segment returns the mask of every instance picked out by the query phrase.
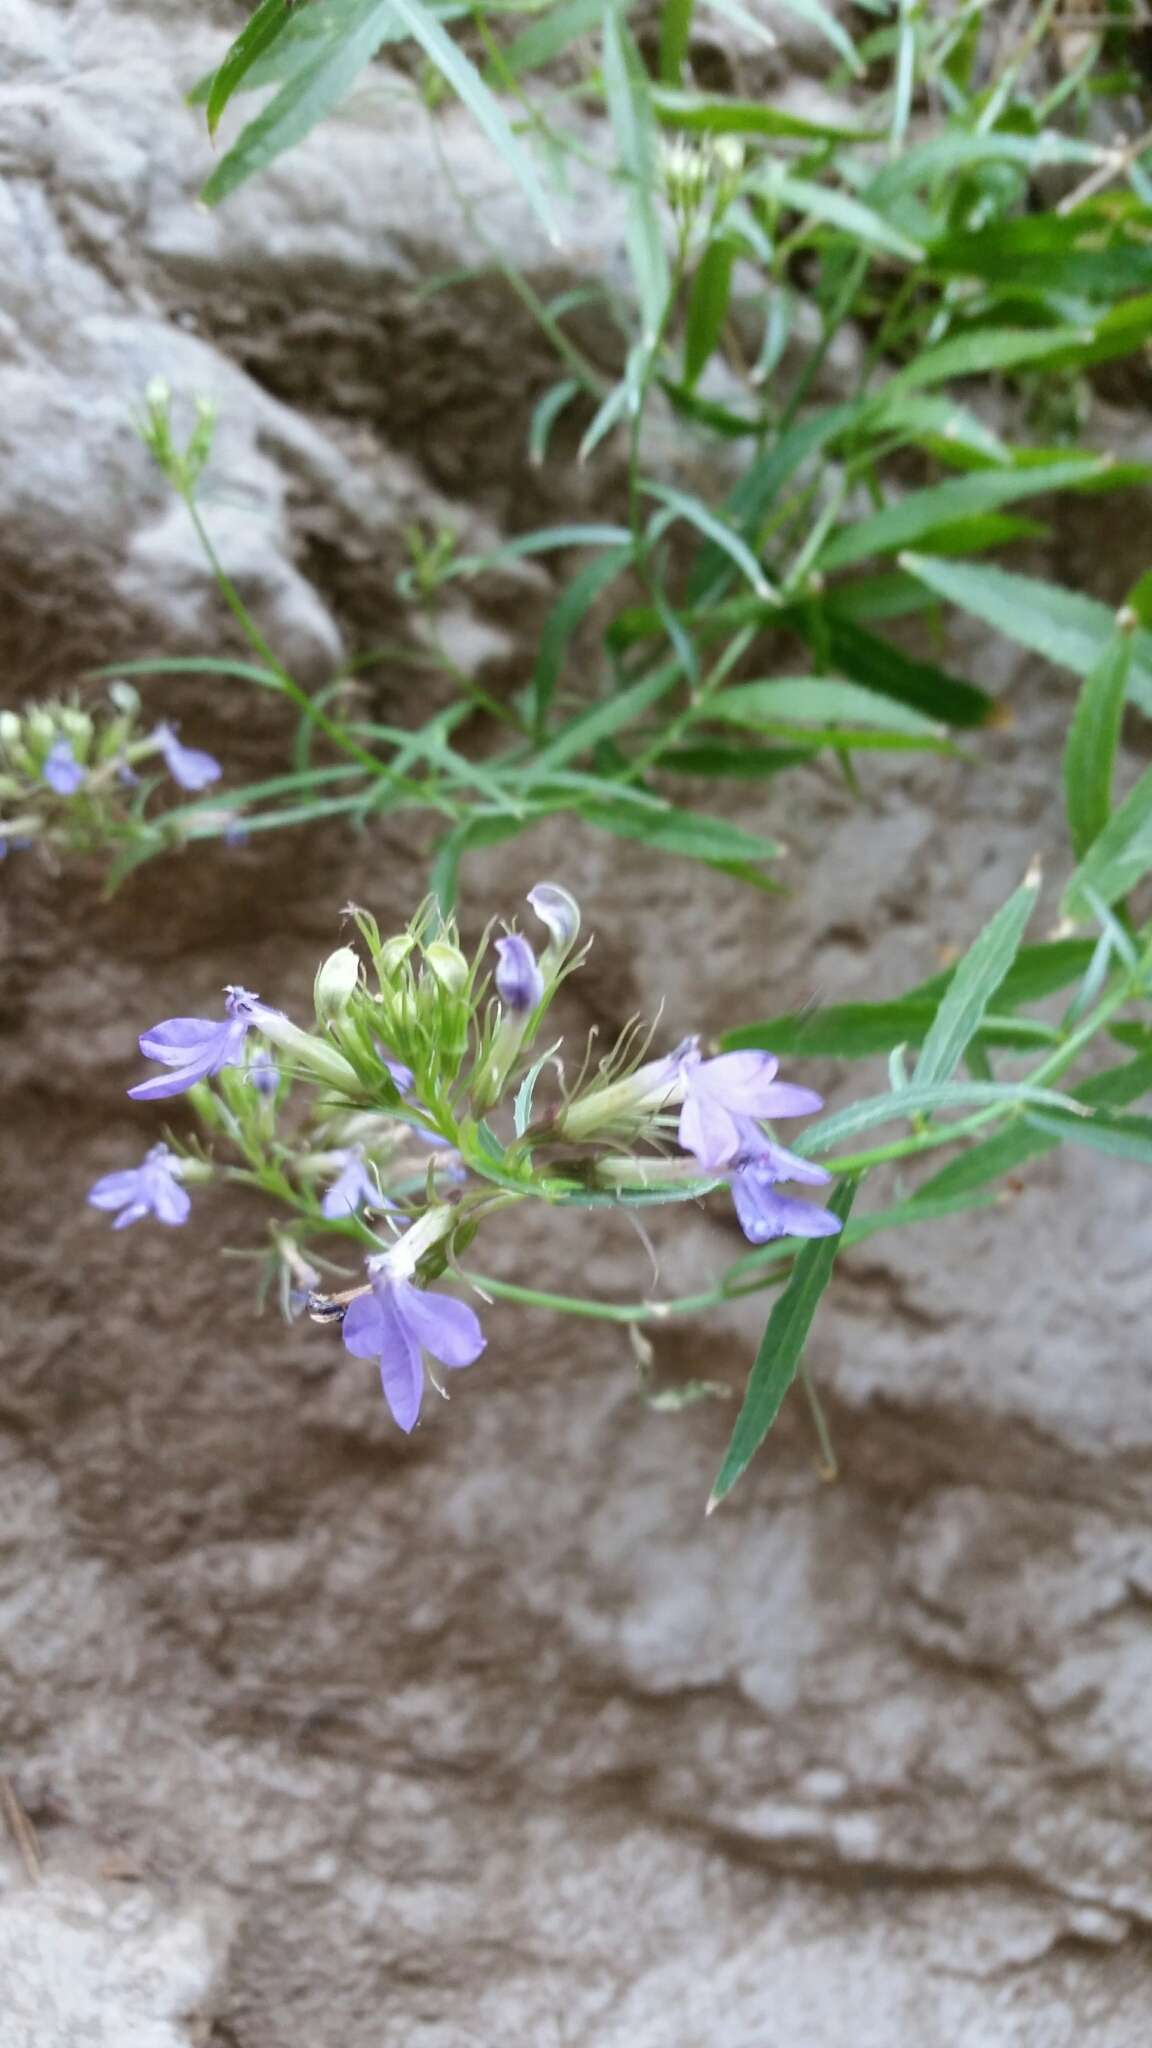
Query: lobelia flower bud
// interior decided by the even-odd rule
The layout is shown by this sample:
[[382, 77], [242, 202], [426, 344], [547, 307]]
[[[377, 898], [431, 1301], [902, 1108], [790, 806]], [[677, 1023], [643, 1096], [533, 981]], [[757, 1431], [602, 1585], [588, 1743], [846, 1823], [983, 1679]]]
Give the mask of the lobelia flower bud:
[[316, 975], [314, 985], [314, 1000], [317, 1022], [322, 1025], [335, 1021], [346, 1013], [352, 996], [358, 986], [360, 977], [360, 960], [355, 950], [349, 945], [336, 950], [322, 963]]
[[549, 931], [549, 943], [541, 959], [541, 971], [546, 982], [554, 978], [562, 963], [575, 947], [579, 935], [581, 920], [579, 906], [570, 893], [557, 884], [544, 882], [534, 885], [525, 898], [536, 916]]
[[405, 933], [386, 940], [379, 948], [378, 963], [379, 973], [382, 981], [390, 981], [403, 967], [417, 943], [412, 933]]
[[451, 995], [459, 995], [466, 989], [469, 977], [468, 962], [459, 948], [446, 941], [439, 940], [428, 943], [423, 949], [423, 956], [429, 968], [442, 987]]
[[523, 1019], [540, 1004], [544, 995], [544, 979], [531, 947], [525, 939], [516, 933], [494, 941], [499, 958], [495, 974], [495, 986], [499, 999], [506, 1009]]

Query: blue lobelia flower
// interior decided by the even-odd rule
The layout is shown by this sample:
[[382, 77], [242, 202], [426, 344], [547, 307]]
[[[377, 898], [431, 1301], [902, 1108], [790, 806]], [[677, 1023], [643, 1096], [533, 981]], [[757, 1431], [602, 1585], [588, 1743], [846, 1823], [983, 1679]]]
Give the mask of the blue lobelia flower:
[[362, 1205], [377, 1209], [389, 1209], [395, 1206], [383, 1198], [375, 1180], [365, 1164], [362, 1146], [353, 1146], [343, 1153], [343, 1164], [338, 1176], [324, 1194], [321, 1205], [323, 1215], [329, 1219], [352, 1216]]
[[140, 1050], [146, 1057], [160, 1062], [172, 1071], [142, 1082], [126, 1091], [135, 1100], [158, 1100], [179, 1094], [227, 1066], [242, 1065], [243, 1045], [249, 1029], [260, 1024], [262, 1014], [273, 1015], [257, 998], [237, 986], [226, 990], [226, 1019], [220, 1022], [190, 1016], [167, 1019], [139, 1037]]
[[205, 751], [187, 747], [181, 742], [175, 729], [164, 722], [155, 729], [153, 737], [159, 746], [169, 773], [182, 789], [196, 793], [220, 778], [222, 770], [218, 761]]
[[101, 1176], [90, 1188], [87, 1199], [91, 1205], [104, 1210], [119, 1210], [113, 1228], [121, 1229], [152, 1213], [163, 1225], [180, 1226], [187, 1220], [191, 1207], [189, 1195], [177, 1177], [178, 1163], [164, 1144], [151, 1148], [141, 1166]]
[[73, 796], [86, 781], [86, 771], [77, 761], [70, 741], [64, 736], [54, 742], [45, 759], [42, 768], [42, 778], [55, 793], [62, 796]]
[[531, 946], [521, 935], [513, 934], [496, 940], [495, 944], [499, 959], [495, 975], [495, 985], [498, 996], [507, 1009], [521, 1015], [535, 1009], [544, 996], [544, 981]]
[[424, 1388], [424, 1351], [429, 1353], [447, 1368], [461, 1368], [473, 1363], [486, 1346], [477, 1315], [464, 1302], [416, 1288], [392, 1263], [395, 1253], [368, 1261], [371, 1290], [355, 1298], [348, 1306], [341, 1328], [345, 1347], [356, 1359], [378, 1359], [384, 1395], [395, 1422], [404, 1432], [411, 1432], [419, 1416]]
[[777, 1081], [778, 1061], [770, 1054], [740, 1051], [683, 1064], [684, 1096], [678, 1131], [679, 1142], [707, 1169], [715, 1172], [731, 1166], [747, 1154], [751, 1145], [764, 1142], [756, 1127], [760, 1118], [788, 1118], [813, 1113], [823, 1106], [822, 1098], [811, 1090]]

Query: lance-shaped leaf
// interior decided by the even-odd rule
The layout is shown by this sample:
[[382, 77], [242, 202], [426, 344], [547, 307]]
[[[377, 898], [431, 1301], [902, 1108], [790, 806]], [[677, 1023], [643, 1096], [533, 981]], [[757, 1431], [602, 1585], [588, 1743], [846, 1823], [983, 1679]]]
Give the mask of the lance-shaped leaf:
[[[785, 1396], [796, 1375], [818, 1303], [829, 1282], [840, 1242], [837, 1235], [808, 1239], [798, 1253], [791, 1276], [771, 1312], [746, 1388], [744, 1401], [706, 1509], [710, 1514], [735, 1485], [774, 1423]], [[856, 1178], [848, 1175], [836, 1188], [828, 1205], [830, 1212], [844, 1222], [849, 1214], [858, 1184]]]
[[660, 213], [656, 203], [657, 179], [654, 120], [647, 76], [619, 0], [606, 0], [603, 16], [603, 74], [606, 99], [621, 168], [626, 180], [628, 250], [643, 320], [645, 346], [653, 348], [662, 327], [669, 288], [669, 271]]
[[1083, 921], [1097, 915], [1100, 903], [1109, 908], [1135, 886], [1152, 868], [1152, 767], [1145, 771], [1086, 852], [1065, 891], [1062, 906], [1064, 916]]
[[980, 1027], [986, 1010], [1014, 960], [1036, 902], [1041, 876], [1037, 865], [987, 925], [958, 964], [924, 1044], [916, 1070], [917, 1083], [924, 1087], [948, 1079]]
[[[1084, 681], [1066, 743], [1064, 765], [1066, 813], [1074, 854], [1080, 860], [1103, 830], [1110, 816], [1112, 776], [1132, 658], [1132, 631], [1121, 624]], [[1131, 613], [1131, 627], [1136, 627], [1136, 616]]]

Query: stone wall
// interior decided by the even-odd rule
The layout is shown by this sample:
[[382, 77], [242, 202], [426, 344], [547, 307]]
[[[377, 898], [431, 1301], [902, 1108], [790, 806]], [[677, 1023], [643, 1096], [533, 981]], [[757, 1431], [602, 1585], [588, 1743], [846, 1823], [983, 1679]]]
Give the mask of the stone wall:
[[[645, 1407], [620, 1333], [508, 1310], [491, 1314], [486, 1357], [408, 1442], [392, 1429], [371, 1376], [326, 1333], [255, 1316], [252, 1269], [214, 1255], [257, 1236], [242, 1207], [202, 1211], [186, 1232], [113, 1235], [83, 1204], [90, 1179], [138, 1154], [150, 1114], [126, 1102], [138, 1028], [240, 981], [298, 1009], [349, 896], [403, 919], [425, 886], [421, 845], [386, 823], [357, 840], [335, 829], [149, 866], [108, 906], [91, 874], [3, 868], [3, 1367], [0, 1384], [0, 2048], [898, 2048], [1136, 2048], [1149, 2034], [1152, 1800], [1152, 1393], [1143, 1181], [1118, 1162], [1043, 1162], [1002, 1206], [957, 1224], [868, 1244], [846, 1260], [813, 1344], [843, 1471], [825, 1484], [798, 1403], [730, 1503], [706, 1525], [701, 1512], [732, 1414], [720, 1403], [669, 1416]], [[476, 258], [427, 129], [382, 70], [349, 112], [217, 215], [194, 204], [210, 153], [178, 94], [219, 52], [231, 11], [10, 1], [0, 28], [0, 415], [5, 698], [69, 687], [94, 660], [228, 645], [217, 597], [130, 424], [149, 376], [218, 398], [222, 430], [206, 509], [228, 564], [298, 674], [319, 681], [342, 648], [393, 636], [404, 523], [449, 521], [475, 546], [539, 517], [611, 503], [613, 469], [528, 471], [523, 437], [550, 360], [491, 275], [427, 298], [420, 284]], [[474, 863], [464, 907], [472, 931], [546, 873], [574, 888], [599, 939], [573, 995], [573, 1024], [611, 1026], [665, 998], [669, 1037], [806, 1000], [895, 991], [967, 940], [1036, 853], [1059, 848], [1058, 757], [1070, 685], [996, 645], [953, 650], [1016, 710], [980, 760], [868, 771], [860, 804], [820, 772], [742, 804], [789, 843], [791, 896], [764, 898], [709, 872], [663, 864], [565, 823]], [[590, 216], [562, 253], [539, 241], [464, 118], [444, 112], [437, 137], [456, 178], [542, 290], [619, 262], [610, 223]], [[582, 1222], [497, 1244], [501, 1272], [631, 1297], [648, 1287], [647, 1255], [625, 1225]], [[463, 656], [494, 681], [519, 674], [551, 587], [540, 570], [470, 586], [450, 624]], [[228, 685], [154, 688], [236, 775], [281, 758], [282, 723]], [[1080, 580], [1114, 596], [1145, 563], [1131, 507], [1090, 499], [1058, 543]], [[747, 1303], [659, 1337], [660, 1374], [742, 1381], [763, 1309]], [[657, 1232], [678, 1283], [703, 1285], [741, 1243], [721, 1210]], [[406, 716], [416, 684], [385, 675], [382, 702]], [[841, 1096], [857, 1075], [804, 1073]]]

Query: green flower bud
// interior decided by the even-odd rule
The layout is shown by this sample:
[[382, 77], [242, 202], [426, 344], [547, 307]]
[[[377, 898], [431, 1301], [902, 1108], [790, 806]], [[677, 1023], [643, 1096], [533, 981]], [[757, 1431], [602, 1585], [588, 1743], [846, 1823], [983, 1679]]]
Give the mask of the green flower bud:
[[424, 947], [423, 952], [426, 964], [444, 989], [450, 994], [459, 995], [467, 988], [469, 977], [469, 965], [463, 953], [455, 946], [443, 941], [434, 941]]
[[352, 947], [346, 946], [335, 950], [321, 965], [316, 975], [314, 985], [314, 1001], [317, 1020], [322, 1025], [337, 1019], [345, 1013], [360, 978], [360, 958]]

